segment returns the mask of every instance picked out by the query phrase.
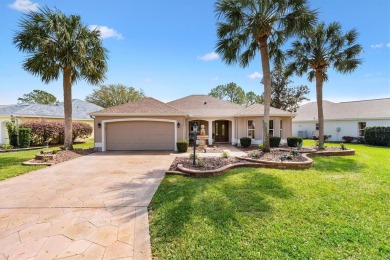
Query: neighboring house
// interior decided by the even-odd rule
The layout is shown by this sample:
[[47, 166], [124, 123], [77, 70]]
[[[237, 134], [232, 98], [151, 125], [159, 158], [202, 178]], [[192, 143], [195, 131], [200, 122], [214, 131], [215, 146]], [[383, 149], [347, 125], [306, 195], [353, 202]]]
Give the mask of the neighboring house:
[[[0, 144], [4, 144], [8, 143], [8, 134], [5, 126], [6, 122], [10, 121], [12, 116], [14, 120], [20, 123], [29, 120], [62, 120], [64, 117], [64, 111], [63, 102], [59, 102], [57, 103], [48, 105], [44, 104], [28, 103], [22, 103], [14, 105], [9, 105], [0, 107]], [[93, 128], [93, 120], [90, 116], [90, 113], [97, 111], [102, 109], [102, 107], [96, 105], [88, 102], [76, 99], [72, 99], [73, 117], [73, 121], [79, 121], [84, 122], [90, 124]]]
[[[190, 140], [194, 125], [198, 125], [198, 135], [200, 132], [200, 126], [204, 125], [209, 144], [216, 143], [225, 143], [238, 144], [241, 137], [251, 137], [253, 145], [262, 143], [262, 135], [264, 106], [257, 104], [247, 107], [205, 95], [192, 95], [166, 103], [152, 98], [146, 98], [130, 103], [101, 110], [91, 114], [95, 119], [95, 147], [102, 151], [113, 150], [176, 150], [176, 141], [181, 140]], [[296, 114], [277, 109], [271, 108], [270, 135], [279, 136], [284, 140], [291, 135], [292, 118]]]
[[[390, 126], [390, 98], [385, 98], [381, 99], [365, 100], [347, 102], [335, 103], [323, 100], [324, 122], [324, 134], [332, 136], [327, 140], [332, 141], [342, 141], [343, 136], [361, 137], [364, 136], [364, 128], [367, 126]], [[292, 132], [294, 136], [300, 136], [304, 138], [311, 138], [318, 130], [318, 121], [317, 102], [310, 102], [300, 107], [297, 111], [297, 115], [293, 120]]]

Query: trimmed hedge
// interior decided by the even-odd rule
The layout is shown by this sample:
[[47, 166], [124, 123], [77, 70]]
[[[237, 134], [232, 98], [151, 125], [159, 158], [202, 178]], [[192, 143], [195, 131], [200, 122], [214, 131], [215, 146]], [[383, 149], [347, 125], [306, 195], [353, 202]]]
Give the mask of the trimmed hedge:
[[[31, 128], [31, 144], [36, 145], [42, 145], [46, 140], [53, 144], [59, 144], [64, 142], [64, 121], [56, 121], [34, 120], [30, 120], [32, 121], [27, 121], [21, 124], [20, 127], [25, 128]], [[81, 122], [72, 122], [72, 138], [73, 142], [76, 138], [88, 138], [92, 134], [93, 128], [89, 125], [85, 123]]]
[[364, 139], [367, 144], [372, 145], [385, 146], [389, 146], [390, 148], [390, 126], [376, 126], [372, 127], [366, 127], [364, 130]]
[[249, 147], [251, 145], [251, 141], [252, 139], [248, 137], [243, 137], [241, 138], [240, 139], [240, 145], [243, 147]]
[[188, 148], [188, 142], [185, 140], [181, 140], [183, 141], [179, 141], [176, 143], [177, 149], [179, 153], [183, 153], [187, 152]]
[[27, 128], [19, 128], [19, 147], [22, 148], [26, 148], [30, 146], [31, 136], [31, 129]]
[[290, 137], [287, 138], [287, 143], [288, 147], [297, 147], [298, 142], [299, 143], [302, 143], [303, 141], [304, 140], [300, 137], [294, 136]]
[[271, 137], [269, 138], [270, 142], [270, 147], [279, 147], [281, 138], [276, 136]]

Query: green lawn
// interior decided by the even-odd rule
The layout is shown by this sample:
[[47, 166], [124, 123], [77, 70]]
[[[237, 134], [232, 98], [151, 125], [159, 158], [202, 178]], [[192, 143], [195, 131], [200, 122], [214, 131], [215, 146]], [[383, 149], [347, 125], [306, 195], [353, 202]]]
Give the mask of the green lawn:
[[356, 149], [356, 155], [345, 157], [315, 157], [313, 168], [306, 170], [246, 169], [236, 169], [218, 177], [199, 179], [176, 176], [166, 176], [152, 201], [150, 208], [150, 225], [153, 256], [157, 259], [272, 259], [298, 258], [331, 259], [390, 259], [390, 149], [348, 144], [346, 146]]
[[[34, 158], [35, 154], [39, 153], [42, 150], [59, 150], [59, 147], [54, 147], [54, 148], [34, 150], [15, 152], [0, 153], [0, 181], [6, 179], [14, 177], [18, 175], [23, 174], [28, 172], [46, 167], [47, 166], [25, 166], [20, 163]], [[90, 148], [94, 146], [93, 139], [86, 139], [84, 143], [74, 145], [74, 148]]]

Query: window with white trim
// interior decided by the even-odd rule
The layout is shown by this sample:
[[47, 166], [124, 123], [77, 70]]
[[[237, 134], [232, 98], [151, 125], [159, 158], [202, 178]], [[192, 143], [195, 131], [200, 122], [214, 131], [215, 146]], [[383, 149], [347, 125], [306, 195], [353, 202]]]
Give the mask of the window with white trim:
[[366, 122], [358, 122], [358, 129], [359, 137], [364, 137], [364, 130], [366, 126]]
[[253, 120], [248, 120], [247, 123], [247, 136], [252, 139], [255, 139], [255, 125]]
[[270, 120], [269, 123], [269, 135], [270, 137], [274, 136], [274, 120]]

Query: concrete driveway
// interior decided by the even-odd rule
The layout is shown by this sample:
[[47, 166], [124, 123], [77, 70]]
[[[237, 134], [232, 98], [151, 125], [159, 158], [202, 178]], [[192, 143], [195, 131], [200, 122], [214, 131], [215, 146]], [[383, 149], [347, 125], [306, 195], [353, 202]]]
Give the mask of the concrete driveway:
[[82, 157], [7, 180], [0, 182], [0, 259], [57, 259], [61, 258], [72, 259], [146, 259], [151, 258], [147, 207], [174, 157], [168, 153], [160, 153], [104, 152]]

